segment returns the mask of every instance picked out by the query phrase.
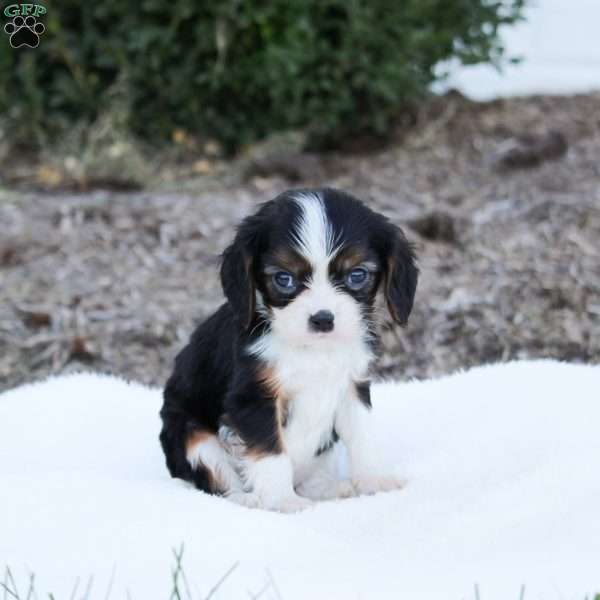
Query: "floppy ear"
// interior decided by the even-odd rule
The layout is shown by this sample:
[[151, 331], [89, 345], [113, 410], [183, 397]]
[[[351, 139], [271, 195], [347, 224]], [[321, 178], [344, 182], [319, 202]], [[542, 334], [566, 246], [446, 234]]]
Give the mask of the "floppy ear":
[[416, 258], [413, 247], [406, 239], [401, 229], [391, 225], [388, 234], [387, 254], [385, 270], [384, 293], [389, 311], [395, 322], [401, 325], [405, 325], [412, 309], [418, 280], [418, 269], [416, 265]]
[[250, 326], [255, 310], [255, 289], [254, 278], [252, 273], [253, 259], [238, 233], [235, 240], [223, 253], [220, 275], [223, 291], [232, 308], [234, 314], [241, 327], [245, 330]]

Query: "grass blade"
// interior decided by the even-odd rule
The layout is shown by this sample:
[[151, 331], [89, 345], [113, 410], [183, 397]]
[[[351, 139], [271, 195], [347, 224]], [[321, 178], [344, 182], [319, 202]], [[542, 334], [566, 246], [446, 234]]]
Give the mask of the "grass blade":
[[224, 582], [233, 572], [239, 565], [239, 562], [235, 562], [229, 569], [217, 582], [209, 592], [205, 599], [206, 600], [210, 600], [210, 599]]

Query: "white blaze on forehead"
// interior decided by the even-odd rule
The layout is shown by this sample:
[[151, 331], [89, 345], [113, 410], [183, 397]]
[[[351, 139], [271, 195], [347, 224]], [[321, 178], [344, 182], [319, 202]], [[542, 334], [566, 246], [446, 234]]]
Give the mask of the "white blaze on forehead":
[[327, 216], [324, 204], [319, 194], [312, 192], [299, 192], [293, 198], [300, 208], [300, 215], [296, 223], [297, 231], [293, 233], [292, 237], [297, 249], [310, 263], [314, 268], [328, 262], [337, 251], [333, 230]]

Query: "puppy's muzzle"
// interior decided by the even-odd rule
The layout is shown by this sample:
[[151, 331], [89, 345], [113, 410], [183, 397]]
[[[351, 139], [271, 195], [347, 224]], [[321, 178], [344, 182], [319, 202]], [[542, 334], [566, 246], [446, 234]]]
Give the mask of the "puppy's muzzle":
[[331, 311], [325, 310], [321, 310], [314, 314], [309, 317], [309, 329], [316, 332], [329, 332], [333, 330], [334, 326], [334, 315]]

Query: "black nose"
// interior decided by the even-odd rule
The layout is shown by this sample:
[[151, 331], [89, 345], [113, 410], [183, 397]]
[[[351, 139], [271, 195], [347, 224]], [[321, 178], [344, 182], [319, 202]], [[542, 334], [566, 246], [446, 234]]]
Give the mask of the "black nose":
[[321, 310], [309, 317], [309, 326], [313, 331], [324, 332], [328, 332], [333, 330], [334, 326], [334, 317], [333, 313], [327, 310]]

